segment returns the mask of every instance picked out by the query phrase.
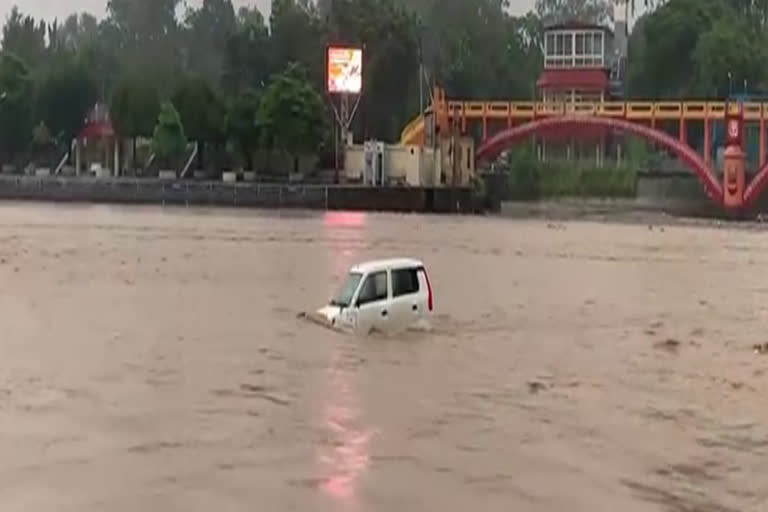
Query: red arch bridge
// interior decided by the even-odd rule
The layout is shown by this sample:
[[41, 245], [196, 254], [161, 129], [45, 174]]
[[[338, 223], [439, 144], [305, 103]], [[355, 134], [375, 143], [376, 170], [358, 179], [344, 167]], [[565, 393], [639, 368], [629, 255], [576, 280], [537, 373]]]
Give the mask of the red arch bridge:
[[[442, 90], [437, 89], [427, 116], [432, 115], [442, 134], [454, 128], [463, 133], [469, 133], [468, 124], [474, 124], [480, 140], [475, 153], [477, 162], [492, 161], [502, 152], [535, 136], [556, 138], [564, 136], [575, 139], [591, 137], [596, 133], [620, 133], [634, 135], [649, 141], [673, 154], [697, 176], [709, 198], [717, 204], [725, 207], [740, 209], [754, 204], [768, 184], [768, 152], [766, 148], [768, 117], [768, 103], [684, 102], [620, 102], [588, 104], [552, 104], [529, 102], [505, 102], [449, 101]], [[745, 183], [745, 159], [743, 151], [744, 129], [746, 123], [759, 123], [760, 139], [760, 160], [758, 168], [750, 183]], [[711, 125], [716, 122], [724, 122], [727, 127], [726, 136], [725, 164], [721, 179], [710, 164], [711, 144]], [[407, 144], [423, 144], [425, 135], [425, 116], [419, 116], [403, 130], [401, 142]], [[703, 156], [688, 144], [688, 125], [692, 122], [704, 123], [704, 141]], [[679, 136], [672, 136], [658, 126], [675, 123], [679, 129]]]
[[[638, 136], [670, 151], [695, 173], [709, 198], [718, 204], [725, 206], [724, 190], [721, 181], [703, 157], [690, 146], [661, 130], [626, 120], [593, 116], [566, 115], [533, 120], [520, 125], [505, 129], [483, 141], [476, 151], [476, 161], [488, 161], [497, 157], [502, 151], [527, 140], [534, 135], [545, 136], [549, 133], [566, 131], [578, 137], [578, 133], [592, 131], [596, 128], [618, 131]], [[757, 200], [768, 183], [768, 164], [764, 163], [752, 180], [743, 190], [742, 207], [750, 206]]]

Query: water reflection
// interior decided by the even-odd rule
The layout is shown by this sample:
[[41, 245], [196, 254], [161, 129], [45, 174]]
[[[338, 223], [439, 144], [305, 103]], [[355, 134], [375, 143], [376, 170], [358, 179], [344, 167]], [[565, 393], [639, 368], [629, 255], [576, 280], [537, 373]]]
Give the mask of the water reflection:
[[324, 216], [324, 222], [326, 227], [334, 228], [343, 227], [365, 227], [367, 214], [363, 212], [327, 212]]
[[330, 384], [327, 396], [329, 400], [324, 409], [324, 423], [331, 437], [333, 449], [320, 455], [320, 461], [323, 466], [323, 490], [330, 496], [342, 502], [348, 510], [359, 510], [359, 503], [357, 493], [360, 478], [368, 468], [370, 459], [370, 442], [373, 436], [373, 430], [359, 426], [361, 413], [358, 402], [349, 380], [349, 370], [344, 367], [344, 354], [338, 350], [334, 355], [331, 367], [328, 371]]
[[[350, 379], [355, 368], [349, 364], [354, 355], [345, 350], [344, 342], [349, 340], [340, 335], [339, 342], [334, 349], [327, 370], [328, 379], [327, 400], [323, 408], [323, 422], [331, 441], [319, 455], [323, 477], [322, 489], [331, 497], [341, 502], [346, 510], [360, 510], [360, 505], [357, 493], [360, 478], [367, 469], [369, 462], [369, 444], [373, 435], [373, 431], [360, 426], [361, 409]], [[329, 240], [334, 240], [339, 228], [355, 227], [353, 238], [353, 244], [344, 243], [337, 246], [333, 246], [329, 255], [329, 273], [337, 280], [346, 273], [349, 267], [358, 261], [360, 251], [355, 248], [363, 246], [368, 234], [366, 228], [366, 214], [345, 212], [338, 213], [328, 212], [323, 220]]]

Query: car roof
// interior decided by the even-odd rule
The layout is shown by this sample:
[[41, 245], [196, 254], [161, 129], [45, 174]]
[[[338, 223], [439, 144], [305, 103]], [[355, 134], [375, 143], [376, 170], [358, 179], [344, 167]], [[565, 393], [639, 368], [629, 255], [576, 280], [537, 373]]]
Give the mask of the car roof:
[[393, 258], [389, 259], [374, 260], [366, 262], [362, 262], [352, 267], [351, 272], [368, 273], [375, 271], [385, 270], [389, 268], [413, 268], [423, 266], [423, 263], [419, 260], [411, 258]]

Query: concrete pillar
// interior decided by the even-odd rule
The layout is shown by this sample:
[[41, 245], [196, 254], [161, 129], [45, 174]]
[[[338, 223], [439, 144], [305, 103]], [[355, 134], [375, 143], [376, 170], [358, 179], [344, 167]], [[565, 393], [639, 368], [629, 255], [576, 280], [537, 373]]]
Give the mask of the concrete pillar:
[[760, 168], [764, 167], [766, 163], [766, 120], [764, 119], [764, 115], [762, 113], [760, 123], [760, 140], [759, 149], [760, 153], [759, 162]]
[[681, 143], [686, 144], [687, 144], [687, 132], [686, 123], [684, 118], [680, 118], [679, 129], [679, 139]]
[[110, 163], [110, 150], [107, 138], [103, 134], [101, 138], [103, 154], [102, 155], [102, 170], [106, 170], [110, 168], [109, 161]]
[[617, 165], [620, 166], [621, 166], [622, 160], [622, 147], [620, 143], [618, 143], [616, 148], [617, 152]]
[[75, 175], [80, 177], [81, 172], [82, 158], [82, 154], [81, 150], [82, 146], [80, 137], [75, 138]]
[[119, 153], [120, 141], [118, 137], [113, 138], [114, 150], [114, 169], [113, 176], [120, 176], [120, 161], [119, 159], [120, 155]]
[[704, 159], [707, 164], [711, 164], [711, 130], [710, 121], [707, 116], [704, 121]]

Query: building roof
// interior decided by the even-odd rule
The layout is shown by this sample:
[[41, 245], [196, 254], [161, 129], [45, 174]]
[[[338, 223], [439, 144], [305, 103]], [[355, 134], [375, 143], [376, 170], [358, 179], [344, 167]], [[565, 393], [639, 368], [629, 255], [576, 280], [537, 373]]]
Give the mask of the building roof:
[[105, 138], [110, 138], [115, 136], [115, 132], [110, 122], [108, 121], [93, 121], [85, 124], [79, 135], [80, 139]]
[[108, 138], [115, 136], [115, 132], [111, 123], [109, 113], [109, 109], [107, 105], [103, 103], [98, 103], [91, 108], [87, 115], [86, 121], [79, 136], [86, 139], [91, 138], [99, 138], [103, 137]]
[[549, 25], [545, 27], [545, 31], [574, 30], [599, 30], [607, 33], [613, 35], [613, 30], [606, 26], [598, 24], [576, 21], [569, 21]]
[[609, 85], [609, 79], [607, 70], [603, 69], [546, 69], [542, 74], [537, 82], [538, 88], [554, 88], [558, 87], [581, 88], [585, 88], [607, 90]]

